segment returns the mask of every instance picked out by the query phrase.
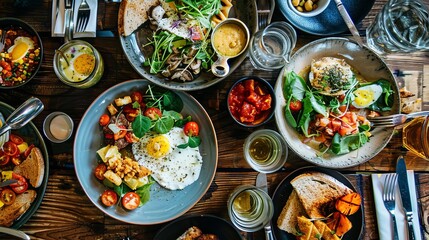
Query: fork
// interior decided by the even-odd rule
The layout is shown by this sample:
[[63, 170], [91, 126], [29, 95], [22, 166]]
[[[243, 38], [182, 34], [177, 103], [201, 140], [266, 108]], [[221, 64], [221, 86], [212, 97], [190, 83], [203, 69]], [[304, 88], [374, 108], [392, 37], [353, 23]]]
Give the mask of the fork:
[[270, 24], [274, 10], [275, 6], [275, 1], [273, 0], [259, 0], [257, 1], [257, 5], [258, 11], [257, 9], [258, 17], [258, 29], [261, 30], [265, 28], [266, 26]]
[[370, 118], [372, 117], [368, 117], [368, 119], [371, 123], [371, 126], [376, 127], [393, 127], [401, 124], [407, 121], [408, 119], [420, 116], [425, 116], [429, 115], [429, 111], [419, 111], [421, 112], [416, 112], [408, 114], [397, 114], [385, 116], [376, 117]]
[[384, 181], [383, 192], [382, 196], [385, 207], [387, 209], [391, 216], [393, 221], [394, 231], [394, 239], [397, 240], [398, 238], [398, 231], [396, 223], [395, 210], [395, 191], [397, 183], [397, 175], [396, 173], [393, 173], [386, 175]]
[[6, 32], [6, 30], [4, 29], [2, 29], [1, 32], [2, 33], [0, 41], [0, 52], [2, 52], [5, 46]]
[[78, 9], [77, 21], [76, 30], [78, 32], [84, 32], [87, 26], [90, 16], [91, 9], [90, 8], [86, 1], [87, 0], [82, 0], [82, 1]]

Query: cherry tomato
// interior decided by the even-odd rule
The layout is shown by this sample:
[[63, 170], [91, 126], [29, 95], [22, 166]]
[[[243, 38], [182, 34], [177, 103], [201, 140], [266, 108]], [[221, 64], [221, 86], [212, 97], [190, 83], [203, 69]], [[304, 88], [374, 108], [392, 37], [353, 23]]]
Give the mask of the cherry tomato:
[[18, 148], [16, 144], [10, 141], [9, 141], [5, 143], [4, 142], [3, 149], [4, 153], [10, 156], [15, 156], [18, 152], [19, 154], [19, 152]]
[[108, 114], [105, 114], [101, 115], [101, 116], [99, 120], [99, 124], [102, 126], [106, 126], [110, 121], [110, 116]]
[[14, 134], [10, 134], [9, 139], [11, 141], [17, 145], [19, 145], [23, 143], [25, 141], [19, 136]]
[[129, 143], [133, 143], [138, 141], [139, 139], [131, 132], [127, 132], [125, 136], [125, 140]]
[[127, 192], [122, 198], [122, 204], [126, 209], [131, 210], [135, 209], [139, 206], [140, 202], [140, 196], [134, 192]]
[[115, 141], [121, 138], [124, 138], [126, 136], [127, 132], [126, 128], [123, 126], [117, 126], [121, 129], [125, 129], [124, 130], [120, 130], [119, 132], [114, 134], [113, 137]]
[[107, 170], [107, 168], [106, 164], [102, 163], [101, 164], [97, 164], [99, 165], [95, 168], [94, 173], [95, 177], [100, 180], [103, 181], [105, 177], [104, 178], [104, 174]]
[[104, 137], [107, 139], [113, 139], [113, 134], [106, 133], [105, 135], [104, 133]]
[[290, 103], [289, 107], [292, 112], [297, 112], [301, 110], [302, 106], [302, 102], [298, 100], [292, 100]]
[[156, 120], [162, 117], [162, 114], [160, 109], [153, 107], [149, 107], [151, 108], [147, 108], [144, 113], [144, 116], [148, 117], [152, 120]]
[[18, 180], [16, 183], [10, 184], [10, 186], [15, 193], [20, 194], [24, 192], [28, 189], [28, 183], [26, 179], [20, 175], [15, 173], [12, 173], [12, 178]]
[[35, 147], [34, 144], [32, 144], [24, 151], [23, 156], [25, 158], [27, 158], [30, 154], [33, 148]]
[[199, 134], [199, 127], [197, 123], [193, 121], [189, 122], [187, 122], [184, 126], [184, 131], [185, 135], [190, 136], [198, 136]]
[[133, 102], [143, 103], [143, 97], [141, 92], [137, 91], [133, 92], [132, 91], [131, 98]]
[[16, 198], [16, 194], [11, 189], [7, 188], [5, 189], [3, 189], [0, 195], [0, 200], [6, 205], [10, 205], [14, 202]]
[[10, 159], [10, 156], [5, 154], [1, 149], [0, 151], [0, 166], [3, 166], [9, 163]]
[[106, 189], [101, 196], [101, 200], [104, 205], [108, 207], [112, 206], [116, 204], [118, 200], [118, 196], [117, 195], [113, 190], [109, 189]]

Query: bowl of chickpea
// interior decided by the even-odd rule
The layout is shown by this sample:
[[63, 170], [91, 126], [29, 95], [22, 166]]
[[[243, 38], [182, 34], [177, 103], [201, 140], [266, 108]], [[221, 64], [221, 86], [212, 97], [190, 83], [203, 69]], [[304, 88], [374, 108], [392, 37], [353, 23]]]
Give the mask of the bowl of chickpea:
[[312, 17], [317, 15], [323, 12], [328, 6], [330, 2], [330, 0], [287, 0], [289, 8], [298, 15], [306, 17]]

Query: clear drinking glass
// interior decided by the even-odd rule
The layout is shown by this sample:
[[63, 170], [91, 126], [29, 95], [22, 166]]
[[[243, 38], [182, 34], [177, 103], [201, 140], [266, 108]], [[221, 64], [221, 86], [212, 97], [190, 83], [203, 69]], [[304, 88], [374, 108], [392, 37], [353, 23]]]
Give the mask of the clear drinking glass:
[[372, 24], [366, 29], [367, 43], [369, 47], [379, 54], [383, 55], [389, 53], [393, 53], [397, 52], [401, 53], [412, 52], [429, 49], [429, 11], [427, 6], [419, 0], [389, 0], [378, 15]]
[[255, 33], [249, 44], [248, 54], [252, 64], [256, 69], [265, 70], [272, 70], [281, 68], [289, 61], [292, 50], [295, 46], [297, 39], [296, 32], [292, 26], [285, 22], [274, 22], [263, 29]]
[[414, 119], [406, 124], [403, 128], [402, 136], [403, 146], [413, 153], [429, 161], [429, 116], [425, 117], [419, 117]]

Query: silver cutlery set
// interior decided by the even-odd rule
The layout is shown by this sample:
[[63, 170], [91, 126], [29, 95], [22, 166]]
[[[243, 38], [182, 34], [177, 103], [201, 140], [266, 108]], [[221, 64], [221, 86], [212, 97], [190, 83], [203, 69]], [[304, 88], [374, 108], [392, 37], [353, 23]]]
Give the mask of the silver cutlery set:
[[[82, 0], [79, 6], [77, 14], [77, 23], [73, 24], [73, 17], [70, 18], [70, 25], [72, 31], [74, 26], [77, 28], [73, 29], [77, 32], [85, 32], [86, 28], [87, 28], [90, 17], [91, 9], [86, 0]], [[60, 1], [65, 1], [65, 14], [67, 20], [67, 16], [73, 16], [73, 7], [76, 1], [72, 0], [57, 0], [56, 9], [56, 13], [57, 17], [60, 10]]]
[[398, 201], [395, 198], [395, 190], [397, 185], [399, 186], [401, 201], [402, 199], [402, 205], [405, 215], [408, 226], [408, 239], [411, 240], [415, 239], [414, 232], [413, 221], [413, 213], [412, 209], [410, 192], [408, 183], [407, 172], [405, 162], [401, 155], [398, 159], [396, 169], [396, 173], [393, 173], [386, 175], [384, 183], [382, 197], [383, 195], [383, 201], [386, 208], [390, 214], [392, 218], [393, 227], [394, 231], [394, 240], [398, 239], [398, 231], [396, 223], [396, 216], [397, 210], [395, 206], [395, 201]]

